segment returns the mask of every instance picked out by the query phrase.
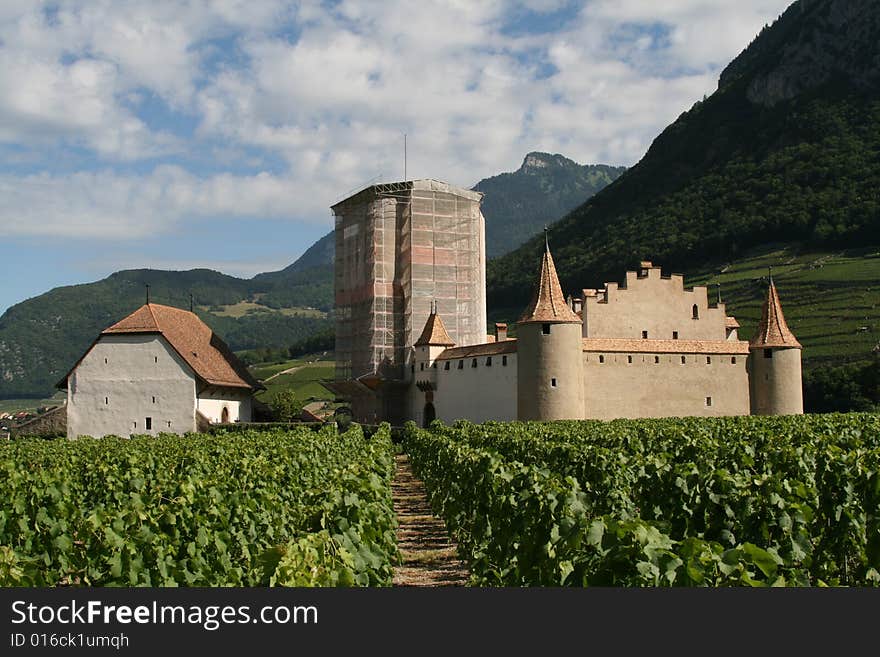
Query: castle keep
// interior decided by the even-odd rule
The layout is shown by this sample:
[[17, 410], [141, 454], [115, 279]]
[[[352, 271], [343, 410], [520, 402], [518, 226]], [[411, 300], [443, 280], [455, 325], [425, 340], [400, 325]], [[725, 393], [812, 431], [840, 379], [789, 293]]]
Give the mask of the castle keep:
[[[479, 195], [431, 181], [400, 182], [393, 200], [377, 185], [333, 207], [337, 217], [337, 344], [343, 343], [334, 391], [351, 400], [354, 416], [361, 421], [455, 421], [588, 419], [802, 413], [801, 346], [786, 324], [776, 288], [771, 278], [759, 328], [751, 343], [738, 338], [738, 324], [720, 301], [710, 304], [706, 287], [685, 288], [682, 275], [664, 276], [652, 262], [642, 262], [638, 270], [626, 272], [625, 280], [564, 298], [549, 245], [545, 248], [533, 298], [517, 322], [517, 338], [507, 338], [507, 326], [498, 323], [492, 337], [485, 334], [485, 275]], [[379, 290], [400, 317], [387, 325], [385, 342], [375, 339], [371, 328], [380, 322]], [[362, 255], [363, 269], [353, 271], [354, 264], [353, 249]], [[394, 268], [370, 266], [369, 262], [394, 260]], [[397, 233], [389, 238], [388, 216], [393, 216]], [[458, 227], [451, 237], [444, 234], [448, 225]], [[374, 236], [353, 243], [351, 235]]]

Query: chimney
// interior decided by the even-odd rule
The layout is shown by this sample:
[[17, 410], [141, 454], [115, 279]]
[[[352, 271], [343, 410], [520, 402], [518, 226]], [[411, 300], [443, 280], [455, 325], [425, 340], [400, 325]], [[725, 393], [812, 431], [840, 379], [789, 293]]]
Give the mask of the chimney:
[[495, 323], [495, 334], [496, 342], [504, 341], [507, 340], [507, 323]]

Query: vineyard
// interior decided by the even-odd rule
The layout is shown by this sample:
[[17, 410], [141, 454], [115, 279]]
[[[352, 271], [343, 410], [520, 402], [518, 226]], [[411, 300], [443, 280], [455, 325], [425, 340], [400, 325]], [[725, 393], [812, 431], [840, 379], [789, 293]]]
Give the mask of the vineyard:
[[427, 431], [408, 424], [405, 443], [414, 471], [427, 485], [433, 508], [443, 517], [471, 568], [473, 584], [494, 586], [669, 586], [863, 586], [880, 584], [880, 420], [874, 415], [833, 415], [535, 423], [433, 424]]
[[357, 425], [339, 436], [334, 428], [237, 432], [233, 435], [199, 435], [45, 441], [21, 440], [0, 445], [0, 586], [108, 585], [127, 586], [321, 586], [344, 585], [378, 586], [390, 584], [397, 552], [390, 489], [394, 466], [390, 433], [386, 424], [368, 439]]

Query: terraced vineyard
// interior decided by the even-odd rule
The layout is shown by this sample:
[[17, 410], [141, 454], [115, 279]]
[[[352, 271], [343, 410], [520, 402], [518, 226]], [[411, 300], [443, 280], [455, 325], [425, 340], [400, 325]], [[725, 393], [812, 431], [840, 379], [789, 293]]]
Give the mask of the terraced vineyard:
[[247, 586], [270, 585], [389, 585], [397, 553], [390, 485], [394, 464], [389, 428], [385, 425], [368, 440], [357, 426], [338, 436], [334, 428], [239, 432], [234, 434], [64, 440], [54, 441], [18, 440], [0, 446], [0, 585]]
[[723, 586], [728, 585], [880, 585], [880, 418], [874, 414], [586, 422], [456, 424], [450, 428], [435, 422], [429, 430], [407, 426], [406, 445], [416, 475], [425, 480], [435, 511], [443, 516], [469, 563], [475, 583], [485, 585]]

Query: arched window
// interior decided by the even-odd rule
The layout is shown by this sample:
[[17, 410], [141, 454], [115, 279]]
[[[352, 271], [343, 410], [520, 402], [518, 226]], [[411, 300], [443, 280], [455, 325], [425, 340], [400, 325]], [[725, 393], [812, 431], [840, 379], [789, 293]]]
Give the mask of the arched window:
[[229, 421], [229, 412], [228, 407], [224, 406], [222, 410], [221, 417], [221, 422], [224, 423], [228, 423]]
[[699, 311], [698, 307], [695, 303], [692, 307], [692, 318], [695, 319], [699, 319]]

